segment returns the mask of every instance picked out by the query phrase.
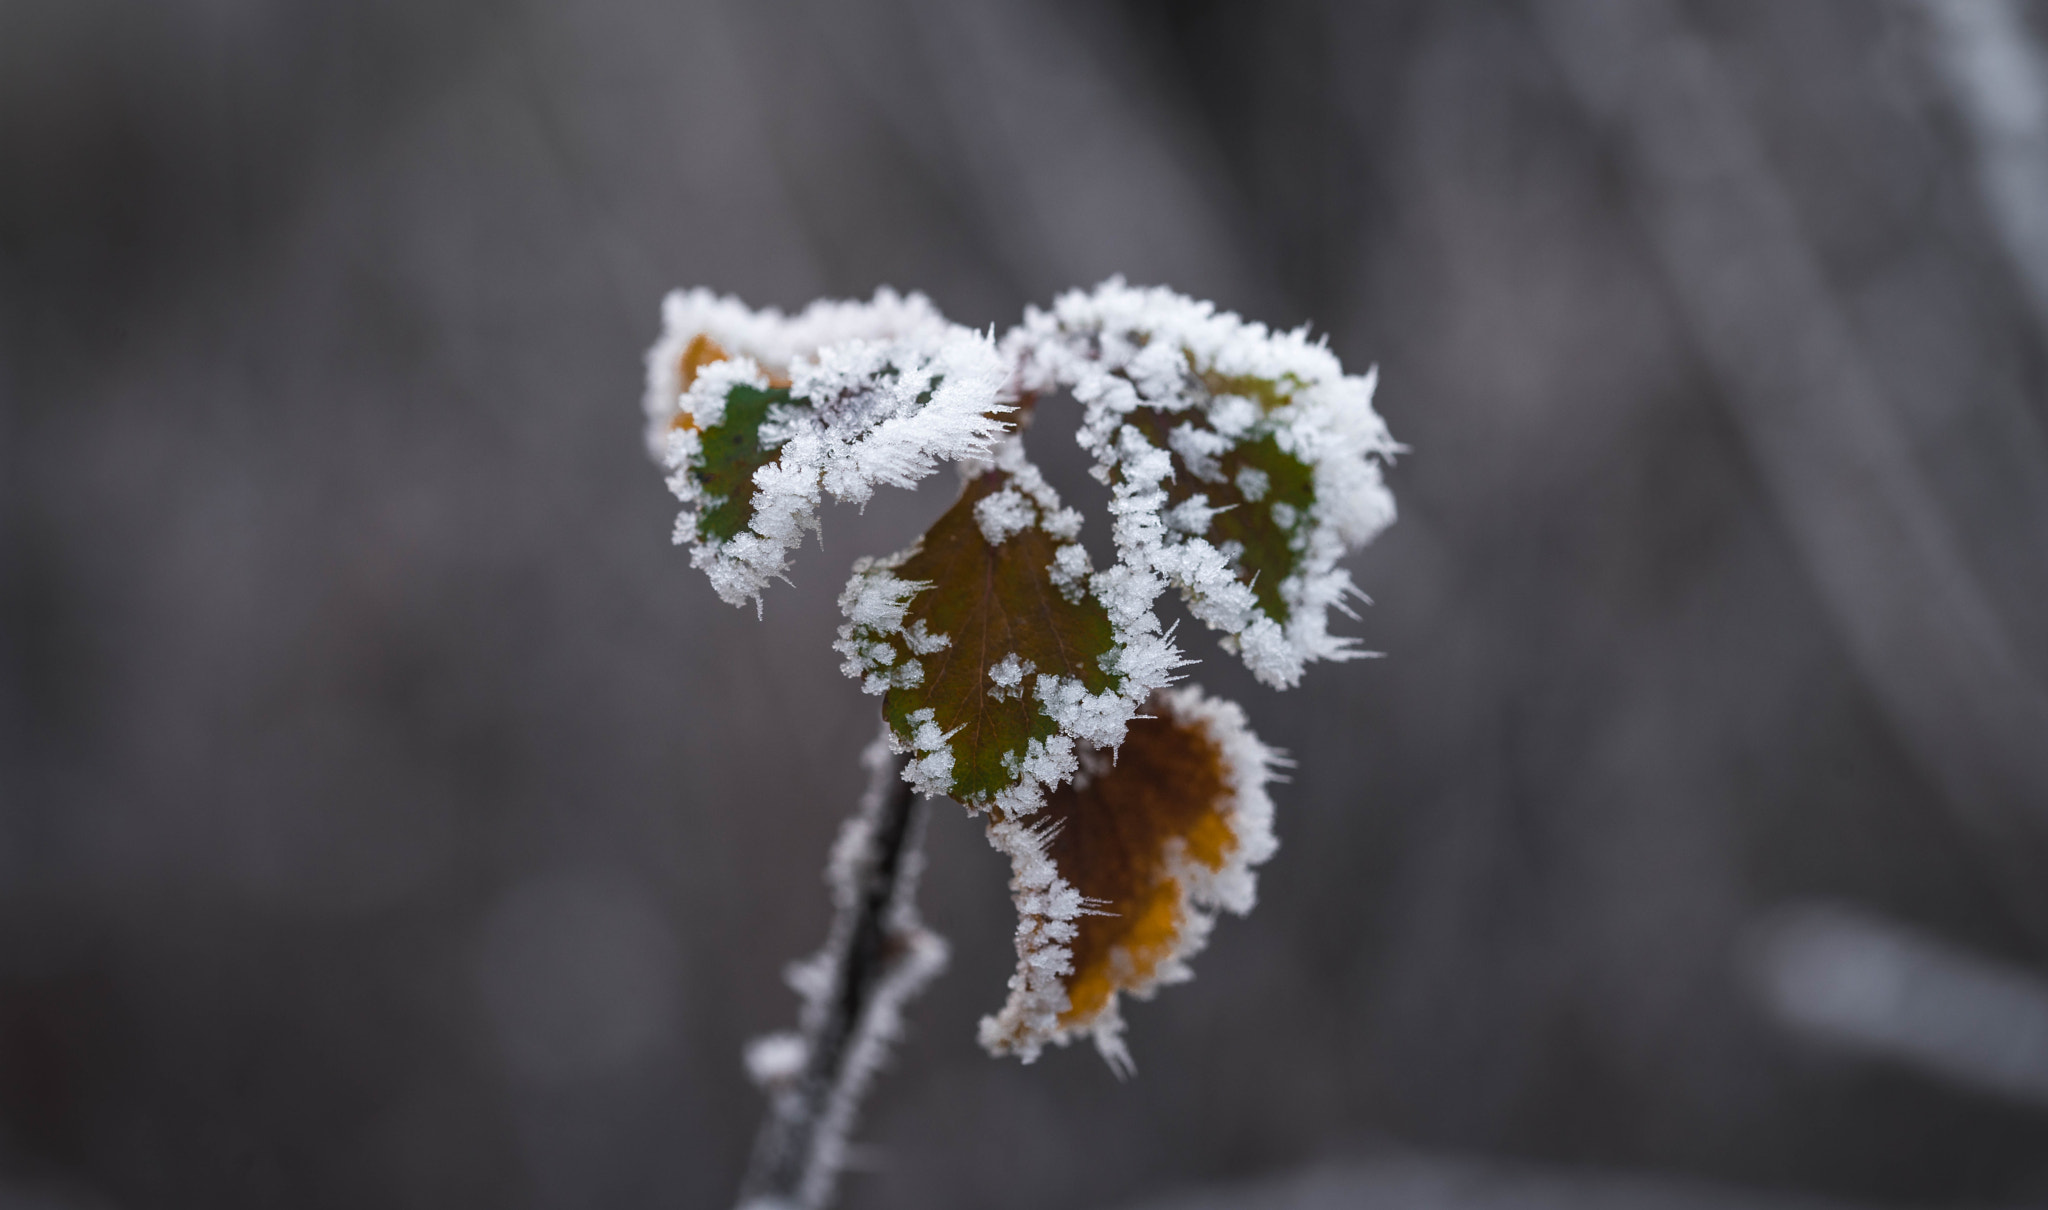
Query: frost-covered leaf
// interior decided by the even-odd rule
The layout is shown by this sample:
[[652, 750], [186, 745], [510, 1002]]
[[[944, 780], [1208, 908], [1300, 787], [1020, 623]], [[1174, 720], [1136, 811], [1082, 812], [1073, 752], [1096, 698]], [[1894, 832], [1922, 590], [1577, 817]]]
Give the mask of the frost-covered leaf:
[[1279, 688], [1297, 684], [1306, 662], [1357, 655], [1352, 641], [1328, 634], [1327, 615], [1353, 587], [1337, 559], [1369, 540], [1394, 518], [1394, 506], [1379, 465], [1399, 450], [1372, 406], [1374, 376], [1347, 376], [1333, 354], [1301, 330], [1279, 334], [1164, 289], [1133, 289], [1114, 279], [1090, 293], [1071, 292], [1006, 336], [1005, 351], [1018, 365], [1016, 388], [1026, 394], [1068, 388], [1085, 409], [1078, 437], [1113, 492], [1114, 533], [1119, 559], [1178, 588], [1195, 616], [1214, 629], [1262, 681]]
[[1035, 812], [1045, 792], [1073, 774], [1076, 742], [1114, 747], [1140, 702], [1167, 682], [1179, 659], [1149, 608], [1157, 588], [1132, 588], [1124, 575], [1093, 575], [1078, 539], [1081, 517], [1064, 506], [1013, 440], [965, 485], [961, 497], [911, 549], [888, 560], [862, 560], [840, 600], [847, 619], [836, 647], [868, 692], [882, 695], [885, 720], [898, 743], [915, 754], [905, 774], [925, 794], [952, 796], [974, 809], [997, 807], [1013, 818]]
[[1117, 1000], [1123, 992], [1146, 998], [1157, 986], [1190, 978], [1187, 960], [1203, 947], [1218, 910], [1245, 913], [1256, 898], [1254, 868], [1273, 853], [1272, 805], [1265, 788], [1278, 757], [1250, 732], [1240, 708], [1190, 687], [1154, 695], [1144, 716], [1132, 721], [1118, 750], [1083, 749], [1077, 779], [1049, 794], [1043, 811], [1025, 820], [994, 811], [989, 828], [991, 840], [1011, 857], [1019, 923], [1015, 940], [1019, 962], [1004, 1009], [981, 1022], [981, 1040], [989, 1050], [1033, 1059], [1044, 1044], [1091, 1034], [1105, 1057], [1120, 1072], [1129, 1070]]
[[664, 334], [649, 352], [646, 401], [649, 446], [670, 473], [669, 486], [684, 506], [674, 533], [725, 601], [757, 603], [768, 582], [781, 576], [806, 531], [817, 529], [821, 495], [864, 504], [878, 485], [911, 486], [945, 460], [983, 457], [1008, 426], [1003, 417], [1014, 407], [1002, 397], [1008, 372], [989, 337], [948, 323], [921, 296], [879, 291], [872, 303], [820, 302], [792, 318], [699, 291], [672, 293], [664, 304]]

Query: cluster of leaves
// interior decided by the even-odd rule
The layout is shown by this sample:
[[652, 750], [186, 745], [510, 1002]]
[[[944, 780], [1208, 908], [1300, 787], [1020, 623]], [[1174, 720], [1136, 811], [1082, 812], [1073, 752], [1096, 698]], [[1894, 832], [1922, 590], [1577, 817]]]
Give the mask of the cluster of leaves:
[[[1251, 908], [1255, 867], [1274, 851], [1268, 786], [1279, 758], [1252, 734], [1239, 707], [1172, 684], [1185, 661], [1155, 611], [1169, 587], [1261, 681], [1280, 689], [1297, 684], [1307, 664], [1360, 654], [1326, 625], [1354, 586], [1337, 561], [1394, 519], [1381, 467], [1398, 450], [1372, 406], [1373, 376], [1348, 376], [1327, 348], [1301, 331], [1278, 333], [1163, 289], [1136, 290], [1114, 280], [1028, 315], [1000, 341], [947, 322], [922, 297], [880, 292], [871, 303], [818, 303], [793, 318], [696, 291], [667, 299], [664, 336], [649, 353], [649, 441], [683, 507], [674, 534], [727, 602], [755, 604], [817, 522], [822, 493], [863, 502], [879, 484], [908, 486], [951, 460], [964, 484], [958, 501], [908, 550], [858, 563], [841, 599], [843, 669], [881, 699], [887, 732], [915, 789], [987, 814], [989, 839], [1010, 858], [1019, 922], [1009, 1000], [980, 1027], [985, 1047], [1031, 1060], [1046, 1044], [1089, 1035], [1115, 1068], [1127, 1068], [1118, 998], [1182, 979], [1219, 911]], [[1063, 390], [1081, 405], [1076, 437], [1109, 490], [1115, 564], [1097, 571], [1080, 541], [1084, 516], [1065, 505], [1025, 454], [1020, 412]]]

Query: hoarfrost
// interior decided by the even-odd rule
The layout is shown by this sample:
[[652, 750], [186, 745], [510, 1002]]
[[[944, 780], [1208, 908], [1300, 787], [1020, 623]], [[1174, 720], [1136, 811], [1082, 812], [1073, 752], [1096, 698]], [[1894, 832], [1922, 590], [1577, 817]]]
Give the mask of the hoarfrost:
[[934, 654], [950, 646], [951, 640], [950, 635], [930, 633], [924, 619], [918, 619], [905, 633], [905, 640], [912, 652], [921, 655]]
[[1023, 495], [1012, 488], [986, 497], [975, 505], [976, 520], [985, 540], [992, 546], [998, 546], [1015, 534], [1031, 527], [1038, 520], [1036, 511]]
[[1055, 550], [1054, 562], [1047, 568], [1049, 577], [1056, 588], [1069, 603], [1078, 603], [1085, 594], [1087, 581], [1091, 571], [1090, 560], [1084, 547], [1077, 543], [1070, 543]]
[[[1020, 916], [1013, 936], [1019, 965], [1008, 981], [1009, 997], [1003, 1009], [982, 1021], [977, 1032], [982, 1045], [992, 1053], [1016, 1052], [1026, 1064], [1036, 1060], [1044, 1041], [1059, 1037], [1059, 1015], [1069, 1007], [1064, 977], [1072, 972], [1072, 956], [1067, 944], [1076, 933], [1074, 922], [1088, 910], [1085, 899], [1057, 870], [1046, 851], [1052, 832], [1048, 825], [1035, 826], [1008, 819], [996, 819], [986, 829], [991, 844], [1010, 858], [1012, 869], [1010, 888]], [[1008, 1043], [1011, 1038], [1029, 1039], [1020, 1046]]]
[[[906, 764], [902, 777], [926, 797], [942, 797], [951, 792], [955, 759], [950, 743], [954, 733], [942, 731], [936, 723], [934, 709], [926, 708], [911, 713], [910, 720], [914, 730], [907, 746], [914, 757]], [[900, 746], [900, 741], [891, 733], [890, 744]], [[868, 692], [877, 693], [881, 691], [864, 685]]]
[[878, 738], [862, 756], [871, 778], [856, 812], [843, 824], [825, 873], [836, 912], [824, 947], [809, 959], [792, 965], [787, 979], [802, 999], [798, 1030], [756, 1038], [744, 1052], [749, 1073], [770, 1095], [770, 1116], [756, 1144], [747, 1204], [822, 1207], [845, 1160], [858, 1103], [902, 1032], [902, 1009], [946, 966], [947, 944], [920, 921], [913, 899], [922, 864], [919, 843], [922, 820], [915, 805], [895, 789], [894, 762], [885, 739]]
[[[1257, 739], [1239, 706], [1189, 687], [1159, 693], [1150, 706], [1168, 725], [1199, 731], [1215, 749], [1221, 793], [1215, 807], [1234, 839], [1219, 868], [1190, 858], [1180, 836], [1162, 838], [1165, 871], [1177, 888], [1179, 929], [1147, 978], [1126, 983], [1121, 990], [1144, 999], [1159, 987], [1192, 978], [1188, 961], [1205, 947], [1218, 913], [1247, 914], [1256, 900], [1256, 868], [1276, 852], [1272, 802], [1266, 788], [1286, 759]], [[1086, 1019], [1070, 1019], [1069, 978], [1075, 974], [1072, 946], [1081, 917], [1115, 906], [1091, 903], [1057, 866], [1047, 848], [1061, 821], [996, 818], [988, 827], [989, 839], [1012, 860], [1011, 889], [1020, 915], [1014, 938], [1018, 961], [1004, 1008], [980, 1022], [979, 1039], [992, 1053], [1013, 1053], [1029, 1064], [1048, 1043], [1065, 1044], [1082, 1035], [1092, 1039], [1107, 1063], [1121, 1075], [1132, 1070], [1116, 993]], [[1129, 955], [1117, 954], [1126, 969], [1132, 969]]]
[[[1045, 312], [1034, 308], [1004, 340], [1004, 352], [1016, 366], [1014, 390], [1033, 394], [1065, 387], [1085, 408], [1077, 440], [1096, 459], [1095, 476], [1112, 485], [1113, 534], [1121, 562], [1150, 571], [1180, 591], [1197, 617], [1226, 638], [1260, 680], [1277, 688], [1293, 686], [1308, 662], [1355, 657], [1354, 642], [1328, 634], [1326, 613], [1353, 585], [1337, 561], [1391, 523], [1395, 509], [1380, 469], [1400, 449], [1371, 405], [1376, 374], [1346, 375], [1332, 352], [1301, 329], [1280, 333], [1164, 289], [1135, 289], [1114, 278], [1090, 292], [1070, 291]], [[1305, 466], [1314, 493], [1306, 514], [1281, 500], [1268, 506], [1292, 557], [1292, 570], [1264, 592], [1277, 593], [1281, 616], [1257, 598], [1258, 568], [1242, 569], [1243, 543], [1229, 553], [1205, 536], [1220, 509], [1204, 515], [1184, 502], [1167, 517], [1173, 455], [1195, 481], [1234, 484], [1248, 501], [1263, 501], [1274, 488], [1269, 470], [1246, 465], [1232, 478], [1225, 475], [1222, 459], [1270, 438], [1272, 450]], [[1141, 426], [1149, 417], [1171, 419], [1161, 447]]]
[[[819, 302], [793, 318], [698, 290], [671, 294], [664, 306], [664, 333], [648, 354], [648, 448], [670, 473], [669, 486], [684, 507], [674, 532], [677, 543], [693, 545], [692, 560], [729, 604], [756, 603], [771, 580], [782, 578], [805, 533], [817, 531], [821, 494], [864, 504], [878, 486], [911, 487], [944, 461], [983, 458], [1006, 429], [1013, 404], [1001, 397], [1009, 373], [989, 336], [947, 323], [919, 294], [903, 297], [882, 289], [870, 303]], [[787, 392], [787, 402], [771, 407], [750, 440], [771, 457], [751, 473], [744, 528], [726, 537], [704, 530], [703, 511], [727, 502], [708, 491], [706, 435], [726, 424], [731, 393], [741, 388]]]
[[[879, 486], [910, 486], [949, 460], [986, 495], [947, 534], [997, 550], [1035, 529], [1028, 552], [1050, 551], [1037, 610], [1099, 604], [1110, 625], [1107, 651], [1092, 607], [1087, 650], [1109, 682], [1027, 641], [993, 665], [971, 700], [1032, 719], [1033, 736], [973, 747], [929, 705], [909, 712], [865, 757], [877, 779], [843, 832], [828, 872], [838, 913], [827, 948], [788, 972], [805, 1005], [801, 1032], [758, 1038], [745, 1058], [781, 1114], [815, 1081], [863, 885], [871, 884], [892, 748], [911, 789], [987, 812], [989, 840], [1011, 860], [1017, 963], [1005, 1005], [979, 1027], [986, 1048], [1032, 1061], [1046, 1045], [1088, 1036], [1119, 1076], [1131, 1072], [1119, 998], [1185, 979], [1219, 912], [1251, 909], [1255, 870], [1275, 849], [1266, 786], [1281, 758], [1253, 737], [1238, 706], [1170, 685], [1185, 661], [1154, 610], [1167, 587], [1265, 684], [1292, 687], [1310, 662], [1356, 657], [1354, 641], [1329, 634], [1327, 612], [1356, 590], [1338, 562], [1394, 519], [1382, 469], [1399, 450], [1372, 404], [1376, 374], [1350, 375], [1306, 329], [1280, 333], [1164, 289], [1134, 289], [1115, 279], [1028, 313], [1001, 341], [950, 323], [921, 295], [879, 290], [869, 302], [817, 302], [793, 317], [698, 289], [665, 299], [662, 336], [647, 353], [646, 442], [681, 507], [672, 536], [726, 602], [756, 604], [818, 522], [824, 496], [863, 505]], [[1175, 728], [1199, 730], [1221, 762], [1219, 804], [1233, 841], [1220, 865], [1188, 856], [1187, 841], [1161, 824], [1159, 858], [1177, 897], [1169, 952], [1111, 951], [1114, 991], [1074, 1012], [1075, 942], [1086, 916], [1115, 913], [1115, 904], [1093, 899], [1053, 859], [1088, 821], [1046, 816], [1048, 796], [1067, 782], [1116, 777], [1115, 754], [1141, 710]], [[860, 559], [839, 600], [845, 620], [833, 649], [866, 693], [921, 692], [891, 711], [932, 700], [960, 720], [926, 676], [955, 692], [963, 685], [953, 635], [935, 631], [915, 604], [924, 591], [956, 591], [949, 555], [897, 574], [918, 546], [888, 559]], [[842, 1161], [854, 1105], [897, 1028], [899, 1005], [944, 963], [944, 945], [909, 910], [914, 855], [891, 893], [892, 966], [848, 1043], [844, 1068], [806, 1130], [815, 1132], [796, 1204], [817, 1205]], [[1083, 522], [1028, 459], [1011, 414], [1018, 398], [1065, 388], [1083, 407], [1077, 438], [1106, 486], [1114, 564], [1097, 571], [1079, 540]], [[1014, 589], [1018, 546], [999, 565]]]
[[[911, 732], [896, 739], [914, 754], [904, 773], [924, 794], [957, 796], [971, 809], [993, 808], [1018, 817], [1038, 811], [1045, 794], [1073, 774], [1075, 742], [1114, 748], [1141, 703], [1172, 680], [1185, 661], [1161, 628], [1152, 606], [1163, 584], [1156, 576], [1121, 566], [1090, 575], [1085, 551], [1077, 542], [1081, 515], [1066, 506], [1012, 436], [972, 473], [1000, 472], [1004, 485], [977, 502], [972, 511], [981, 537], [992, 549], [1035, 526], [1062, 543], [1045, 571], [1054, 588], [1074, 604], [1091, 593], [1103, 607], [1111, 626], [1112, 647], [1104, 654], [1100, 669], [1114, 679], [1109, 688], [1091, 694], [1078, 679], [1040, 671], [1016, 651], [989, 668], [987, 694], [996, 701], [1011, 700], [1028, 691], [1059, 734], [1029, 743], [1002, 763], [1012, 782], [988, 794], [959, 795], [951, 778], [961, 762], [950, 746], [956, 731], [943, 733], [930, 706], [907, 715]], [[891, 666], [900, 645], [916, 651], [917, 624], [906, 625], [911, 604], [930, 582], [903, 579], [894, 570], [920, 549], [915, 547], [885, 560], [861, 559], [839, 600], [846, 619], [834, 648], [847, 658], [841, 668], [875, 695], [914, 684]]]
[[1024, 678], [1036, 671], [1035, 665], [1029, 660], [1022, 660], [1013, 652], [988, 670], [988, 675], [993, 685], [989, 691], [990, 697], [1000, 700], [1016, 698], [1022, 694]]
[[801, 1035], [790, 1032], [779, 1032], [754, 1038], [744, 1048], [744, 1062], [750, 1077], [757, 1086], [768, 1090], [791, 1082], [801, 1075], [808, 1058], [809, 1049]]
[[[699, 336], [735, 357], [757, 365], [788, 367], [828, 346], [851, 340], [900, 340], [929, 346], [944, 341], [952, 327], [923, 294], [900, 295], [884, 286], [870, 302], [816, 300], [797, 316], [786, 318], [778, 308], [750, 309], [736, 297], [716, 295], [706, 288], [672, 291], [663, 301], [663, 332], [646, 356], [647, 383], [644, 399], [650, 449], [658, 453], [663, 434], [672, 427], [682, 393], [692, 384], [684, 380], [682, 360]], [[698, 416], [702, 427], [716, 425], [724, 396], [721, 391], [710, 405], [719, 411]]]

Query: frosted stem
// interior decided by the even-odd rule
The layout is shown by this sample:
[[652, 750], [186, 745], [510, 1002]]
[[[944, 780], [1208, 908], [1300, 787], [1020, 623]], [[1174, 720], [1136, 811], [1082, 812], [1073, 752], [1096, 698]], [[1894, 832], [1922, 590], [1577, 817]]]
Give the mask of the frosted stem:
[[739, 1204], [746, 1210], [791, 1207], [816, 1210], [829, 1204], [860, 1100], [900, 1030], [902, 1007], [945, 965], [946, 943], [922, 925], [913, 905], [927, 808], [900, 775], [900, 763], [878, 739], [863, 756], [872, 778], [859, 808], [843, 827], [826, 871], [837, 911], [824, 949], [790, 969], [789, 980], [804, 998], [800, 1032], [759, 1038], [749, 1049], [747, 1064], [769, 1095], [769, 1107], [758, 1133]]

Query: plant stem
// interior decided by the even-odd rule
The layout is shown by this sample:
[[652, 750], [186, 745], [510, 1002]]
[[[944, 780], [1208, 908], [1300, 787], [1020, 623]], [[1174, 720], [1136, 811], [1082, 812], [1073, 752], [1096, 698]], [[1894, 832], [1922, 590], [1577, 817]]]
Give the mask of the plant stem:
[[817, 955], [791, 969], [790, 980], [805, 998], [800, 1034], [764, 1038], [750, 1048], [749, 1065], [769, 1093], [769, 1107], [757, 1136], [739, 1204], [752, 1210], [786, 1206], [815, 1210], [829, 1203], [859, 1102], [900, 1029], [900, 1009], [945, 965], [946, 945], [918, 921], [914, 900], [927, 807], [898, 776], [900, 763], [879, 740], [865, 755], [872, 781], [859, 809], [844, 825], [826, 873], [837, 909], [826, 945]]

